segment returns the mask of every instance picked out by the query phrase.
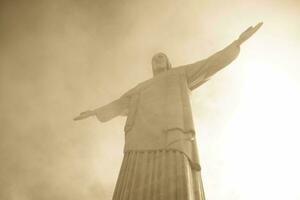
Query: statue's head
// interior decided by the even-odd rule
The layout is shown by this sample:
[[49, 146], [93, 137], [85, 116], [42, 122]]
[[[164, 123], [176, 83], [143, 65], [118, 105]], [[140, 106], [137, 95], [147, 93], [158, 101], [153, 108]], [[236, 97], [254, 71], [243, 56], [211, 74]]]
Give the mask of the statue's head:
[[159, 53], [155, 54], [152, 58], [152, 68], [153, 74], [154, 76], [159, 74], [160, 73], [168, 70], [171, 69], [171, 65], [167, 56], [165, 55], [167, 54], [162, 53]]

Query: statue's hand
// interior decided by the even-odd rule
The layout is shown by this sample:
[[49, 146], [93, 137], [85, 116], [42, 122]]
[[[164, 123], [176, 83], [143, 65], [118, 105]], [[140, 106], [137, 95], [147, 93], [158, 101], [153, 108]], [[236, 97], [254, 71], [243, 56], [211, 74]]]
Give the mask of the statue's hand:
[[250, 27], [240, 35], [238, 40], [236, 40], [240, 43], [238, 44], [241, 44], [251, 37], [263, 24], [263, 22], [258, 23], [255, 27], [252, 26]]
[[91, 111], [90, 110], [80, 113], [81, 114], [73, 119], [75, 120], [81, 120], [95, 115], [95, 111]]

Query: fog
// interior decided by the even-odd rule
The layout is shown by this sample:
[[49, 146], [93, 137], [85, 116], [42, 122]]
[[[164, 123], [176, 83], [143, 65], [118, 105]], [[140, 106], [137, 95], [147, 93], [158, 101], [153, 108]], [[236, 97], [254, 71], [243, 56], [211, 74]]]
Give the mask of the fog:
[[297, 155], [300, 129], [297, 125], [300, 95], [299, 55], [300, 51], [299, 29], [300, 2], [290, 0], [234, 1], [170, 0], [140, 1], [92, 0], [6, 1], [2, 0], [0, 4], [0, 118], [0, 200], [41, 200], [111, 199], [121, 163], [124, 142], [123, 129], [125, 118], [118, 117], [106, 123], [100, 123], [94, 118], [76, 122], [72, 120], [80, 112], [98, 107], [112, 101], [140, 82], [152, 77], [151, 58], [155, 52], [166, 52], [174, 66], [191, 63], [204, 58], [223, 48], [234, 40], [249, 26], [263, 21], [264, 25], [242, 48], [237, 60], [205, 84], [194, 91], [192, 99], [204, 186], [207, 198], [213, 200], [221, 199], [242, 200], [252, 199], [295, 200], [300, 198], [298, 186], [300, 162]]

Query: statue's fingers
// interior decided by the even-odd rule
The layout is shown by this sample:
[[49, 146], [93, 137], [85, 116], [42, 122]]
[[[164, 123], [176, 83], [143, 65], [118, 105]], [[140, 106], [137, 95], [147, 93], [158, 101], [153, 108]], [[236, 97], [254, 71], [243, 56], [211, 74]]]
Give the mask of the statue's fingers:
[[83, 119], [79, 116], [78, 116], [73, 119], [73, 120], [77, 121], [78, 120]]
[[261, 22], [259, 23], [256, 25], [255, 25], [253, 29], [257, 30], [258, 29], [264, 24]]
[[84, 115], [91, 112], [92, 111], [83, 111], [85, 112], [81, 112], [80, 115]]
[[253, 34], [263, 25], [261, 23], [257, 24], [254, 28], [253, 31], [252, 35]]
[[81, 120], [86, 118], [90, 116], [85, 115], [81, 115], [74, 118], [75, 122], [77, 120]]

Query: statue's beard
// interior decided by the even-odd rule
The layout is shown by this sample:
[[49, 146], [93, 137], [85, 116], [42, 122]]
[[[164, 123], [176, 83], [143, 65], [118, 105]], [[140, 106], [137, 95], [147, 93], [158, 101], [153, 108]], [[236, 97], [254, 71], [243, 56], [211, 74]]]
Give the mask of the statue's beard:
[[153, 73], [154, 71], [154, 75], [160, 74], [161, 73], [167, 71], [167, 68], [165, 67], [155, 67]]

